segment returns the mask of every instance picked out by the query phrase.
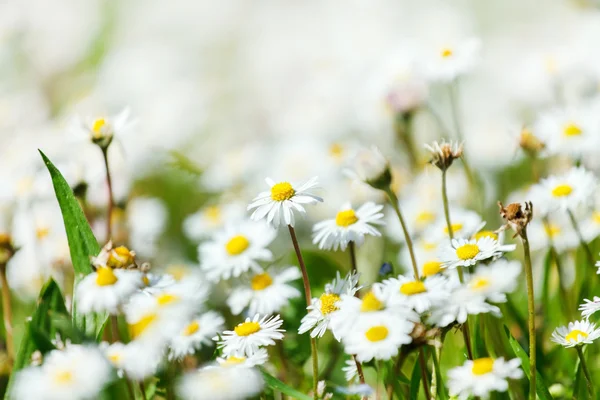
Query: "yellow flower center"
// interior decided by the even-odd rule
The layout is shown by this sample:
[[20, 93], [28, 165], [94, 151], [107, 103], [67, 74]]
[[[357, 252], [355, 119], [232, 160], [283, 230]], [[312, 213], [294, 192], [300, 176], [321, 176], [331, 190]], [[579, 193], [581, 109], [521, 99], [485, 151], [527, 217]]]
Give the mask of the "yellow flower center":
[[594, 211], [592, 214], [592, 218], [595, 223], [600, 224], [600, 212], [598, 211]]
[[194, 321], [185, 327], [183, 334], [185, 336], [190, 336], [195, 333], [200, 329], [199, 323], [195, 321]]
[[128, 266], [133, 263], [134, 255], [126, 246], [120, 246], [110, 251], [108, 260], [107, 261], [107, 266], [114, 268], [122, 268]]
[[215, 224], [221, 221], [221, 211], [219, 207], [217, 206], [207, 206], [204, 211], [204, 215], [206, 216], [209, 221]]
[[494, 360], [491, 358], [482, 358], [474, 360], [473, 361], [472, 373], [475, 375], [483, 375], [492, 372], [494, 364]]
[[292, 186], [289, 182], [281, 182], [274, 185], [271, 189], [271, 196], [272, 200], [281, 202], [287, 200], [288, 200], [294, 196], [295, 192], [294, 188]]
[[[461, 223], [453, 223], [455, 224], [451, 224], [451, 226], [453, 233], [456, 233], [463, 229], [463, 224]], [[449, 226], [445, 226], [443, 229], [445, 234], [449, 234], [448, 227]]]
[[350, 210], [346, 210], [338, 212], [335, 220], [337, 225], [341, 227], [346, 227], [351, 225], [357, 222], [358, 218], [355, 213], [356, 212], [352, 209], [348, 209]]
[[147, 275], [143, 275], [142, 280], [142, 281], [145, 286], [149, 286], [150, 285], [150, 281]]
[[320, 296], [320, 301], [321, 305], [320, 308], [321, 312], [325, 315], [337, 310], [338, 308], [335, 304], [341, 299], [337, 294], [329, 293], [325, 293]]
[[564, 135], [569, 137], [576, 136], [580, 136], [583, 132], [581, 128], [577, 125], [573, 123], [568, 123], [570, 124], [565, 125], [563, 131]]
[[92, 130], [93, 136], [97, 138], [98, 137], [102, 136], [102, 131], [101, 133], [102, 128], [106, 125], [107, 121], [103, 118], [98, 118], [93, 122], [92, 126]]
[[422, 242], [422, 246], [423, 250], [428, 251], [432, 251], [436, 249], [437, 247], [437, 245], [435, 243], [431, 242]]
[[168, 305], [179, 301], [179, 297], [173, 294], [169, 293], [163, 293], [159, 295], [158, 295], [156, 299], [158, 304], [162, 306]]
[[109, 361], [114, 364], [118, 364], [120, 362], [122, 357], [121, 354], [117, 353], [115, 353], [108, 356]]
[[435, 214], [431, 212], [427, 211], [421, 211], [417, 216], [415, 220], [420, 225], [424, 225], [433, 222], [435, 219]]
[[226, 360], [224, 364], [229, 365], [237, 365], [242, 363], [247, 359], [244, 357], [229, 356]]
[[442, 48], [441, 55], [444, 59], [445, 58], [451, 57], [453, 55], [453, 51], [449, 48], [444, 48], [443, 50]]
[[242, 235], [236, 235], [229, 240], [225, 246], [226, 250], [228, 254], [233, 256], [238, 255], [242, 253], [249, 247], [250, 243], [246, 237]]
[[158, 315], [152, 313], [143, 317], [137, 322], [133, 324], [129, 324], [129, 328], [130, 338], [134, 339], [140, 336], [156, 319]]
[[189, 271], [188, 267], [187, 267], [183, 265], [171, 265], [167, 267], [167, 273], [173, 276], [173, 277], [176, 281], [180, 281], [181, 280], [188, 275]]
[[370, 328], [370, 329], [366, 331], [365, 335], [368, 340], [372, 342], [376, 342], [384, 340], [388, 335], [389, 331], [388, 330], [385, 326], [375, 326]]
[[468, 260], [473, 259], [478, 253], [479, 255], [479, 248], [477, 244], [464, 244], [456, 249], [456, 254], [459, 259], [464, 260]]
[[344, 151], [343, 147], [339, 144], [337, 143], [333, 143], [329, 148], [329, 152], [331, 156], [337, 159], [341, 158], [341, 155], [342, 157]]
[[588, 334], [582, 331], [578, 330], [572, 330], [569, 334], [565, 336], [565, 340], [568, 342], [577, 342], [579, 336], [586, 338], [588, 337]]
[[234, 328], [235, 333], [239, 336], [248, 336], [257, 332], [261, 330], [260, 324], [256, 322], [245, 322], [238, 325]]
[[544, 229], [546, 233], [550, 238], [554, 238], [560, 234], [561, 232], [561, 228], [557, 225], [549, 223], [545, 223], [544, 225]]
[[360, 310], [362, 312], [369, 312], [382, 310], [384, 308], [384, 304], [377, 298], [373, 291], [370, 291], [363, 297]]
[[112, 285], [118, 281], [118, 279], [114, 273], [113, 268], [103, 267], [99, 267], [96, 271], [97, 274], [96, 279], [96, 284], [100, 286], [107, 286]]
[[572, 186], [571, 186], [567, 184], [561, 184], [557, 186], [552, 190], [552, 195], [555, 197], [563, 197], [567, 196], [571, 194], [573, 190]]
[[487, 230], [486, 230], [476, 233], [473, 237], [473, 239], [478, 240], [482, 238], [488, 237], [493, 239], [497, 241], [498, 239], [498, 234], [495, 233], [495, 232]]
[[272, 279], [268, 273], [262, 273], [254, 276], [251, 281], [251, 286], [253, 290], [258, 291], [264, 290], [266, 288], [272, 285], [273, 280]]
[[46, 227], [38, 227], [36, 231], [36, 237], [41, 240], [48, 236], [50, 232], [50, 228]]
[[61, 385], [65, 385], [71, 383], [73, 380], [73, 376], [71, 372], [67, 370], [58, 370], [54, 375], [54, 382]]
[[484, 289], [489, 286], [490, 283], [488, 279], [484, 278], [477, 278], [473, 280], [470, 285], [473, 289]]
[[425, 275], [425, 277], [434, 275], [440, 272], [442, 264], [442, 263], [438, 261], [433, 260], [427, 262], [423, 264], [422, 271], [424, 277]]
[[401, 293], [408, 296], [426, 292], [428, 290], [427, 289], [423, 282], [418, 280], [416, 281], [408, 282], [401, 285], [400, 290]]

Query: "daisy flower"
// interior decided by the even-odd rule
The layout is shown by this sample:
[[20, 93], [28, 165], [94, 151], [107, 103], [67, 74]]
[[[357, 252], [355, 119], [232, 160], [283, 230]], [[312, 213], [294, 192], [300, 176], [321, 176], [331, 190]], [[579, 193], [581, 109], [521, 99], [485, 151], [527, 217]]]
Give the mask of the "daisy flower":
[[177, 336], [171, 338], [169, 346], [170, 351], [168, 356], [169, 360], [178, 360], [189, 354], [193, 354], [204, 346], [209, 346], [213, 344], [212, 337], [222, 330], [225, 321], [223, 317], [214, 311], [209, 311], [193, 319], [183, 328]]
[[451, 396], [456, 396], [461, 400], [465, 400], [472, 396], [480, 397], [485, 399], [489, 398], [490, 392], [494, 391], [505, 392], [508, 388], [508, 384], [507, 379], [519, 379], [523, 377], [523, 373], [520, 367], [521, 361], [517, 358], [512, 360], [506, 361], [502, 358], [493, 359], [491, 358], [481, 358], [474, 360], [467, 360], [462, 366], [456, 367], [448, 371], [448, 381], [447, 383]]
[[388, 304], [392, 307], [407, 307], [413, 309], [418, 313], [424, 313], [440, 303], [447, 301], [449, 295], [448, 280], [445, 276], [436, 275], [428, 277], [423, 280], [416, 280], [412, 277], [401, 276], [383, 281], [384, 290], [388, 299]]
[[444, 82], [450, 82], [457, 78], [471, 71], [480, 59], [480, 53], [481, 41], [476, 38], [468, 38], [452, 43], [448, 43], [433, 49], [425, 63], [425, 72], [428, 78], [433, 81]]
[[102, 353], [97, 348], [80, 345], [71, 345], [62, 350], [53, 350], [44, 357], [44, 363], [40, 366], [28, 367], [17, 373], [15, 381], [10, 398], [15, 400], [40, 399], [52, 400], [73, 399], [85, 399], [96, 398], [101, 390], [111, 380], [111, 366]]
[[478, 266], [475, 272], [470, 278], [466, 285], [474, 292], [481, 294], [488, 300], [495, 303], [502, 303], [507, 301], [506, 294], [514, 291], [517, 286], [519, 277], [522, 269], [520, 261], [509, 261], [501, 259], [487, 265]]
[[106, 116], [93, 118], [89, 117], [84, 118], [76, 117], [71, 127], [71, 132], [78, 137], [87, 137], [94, 143], [102, 147], [107, 147], [115, 137], [121, 138], [135, 122], [130, 120], [130, 112], [129, 108], [125, 108], [120, 114], [110, 117]]
[[[302, 334], [311, 330], [311, 337], [322, 337], [329, 326], [332, 312], [338, 310], [337, 304], [340, 300], [342, 294], [353, 296], [361, 288], [357, 287], [359, 275], [355, 273], [350, 273], [342, 280], [338, 272], [331, 284], [326, 284], [324, 293], [318, 298], [313, 298], [310, 306], [307, 307], [308, 314], [303, 317], [298, 332]], [[338, 336], [336, 340], [340, 340]]]
[[[455, 238], [469, 238], [481, 229], [485, 224], [480, 215], [473, 211], [460, 208], [453, 208], [450, 210], [451, 220], [451, 227]], [[449, 238], [448, 226], [444, 216], [440, 215], [438, 219], [424, 232], [423, 237], [427, 238], [428, 241], [440, 242]]]
[[547, 249], [551, 243], [559, 253], [579, 247], [579, 239], [567, 215], [555, 213], [542, 220], [534, 219], [528, 225], [527, 229], [528, 233], [528, 237], [531, 237], [530, 242], [530, 246], [532, 251]]
[[260, 394], [263, 389], [264, 383], [261, 373], [257, 370], [253, 368], [214, 366], [210, 366], [190, 373], [186, 373], [181, 379], [177, 388], [177, 392], [180, 398], [184, 400], [238, 400], [252, 398]]
[[[413, 242], [415, 255], [421, 277], [431, 276], [440, 273], [442, 270], [442, 264], [439, 260], [439, 242], [429, 241], [423, 237]], [[411, 265], [411, 260], [409, 251], [406, 245], [398, 254], [398, 260], [399, 264], [405, 267], [407, 273], [411, 272], [408, 267]]]
[[95, 267], [105, 267], [105, 266], [117, 269], [120, 268], [126, 269], [135, 267], [135, 261], [136, 253], [123, 246], [114, 247], [112, 241], [108, 241], [102, 248], [99, 254], [90, 258], [91, 260], [91, 264]]
[[318, 245], [320, 249], [337, 251], [339, 247], [343, 252], [350, 242], [354, 242], [359, 247], [364, 241], [364, 235], [381, 236], [381, 233], [372, 225], [383, 225], [382, 217], [384, 213], [381, 213], [383, 206], [370, 202], [364, 204], [355, 211], [348, 202], [342, 206], [334, 219], [329, 219], [315, 224], [313, 228], [313, 243]]
[[143, 277], [140, 271], [132, 270], [115, 269], [103, 266], [96, 269], [96, 271], [85, 276], [78, 284], [75, 290], [75, 296], [77, 303], [77, 308], [79, 313], [102, 312], [107, 312], [114, 315], [118, 312], [120, 306], [124, 304], [129, 298], [133, 294], [143, 285]]
[[301, 278], [301, 274], [298, 268], [294, 266], [291, 266], [281, 270], [273, 268], [252, 275], [247, 284], [241, 285], [233, 289], [226, 302], [234, 315], [240, 315], [245, 308], [248, 308], [248, 314], [252, 315], [256, 314], [269, 315], [279, 311], [288, 304], [290, 299], [298, 297], [301, 295], [300, 291], [288, 283]]
[[204, 206], [195, 213], [186, 217], [183, 223], [183, 231], [186, 237], [191, 240], [197, 242], [210, 236], [214, 233], [222, 229], [228, 224], [237, 222], [242, 220], [245, 214], [245, 207], [238, 203], [230, 203], [219, 205], [208, 205]]
[[215, 234], [211, 241], [203, 242], [198, 248], [199, 259], [201, 260], [200, 266], [210, 280], [228, 279], [232, 277], [239, 277], [242, 273], [252, 270], [258, 273], [262, 272], [259, 261], [272, 261], [273, 256], [267, 246], [272, 242], [277, 232], [266, 225], [250, 221], [234, 225], [229, 225], [223, 230]]
[[353, 168], [346, 171], [347, 175], [351, 178], [367, 184], [377, 189], [385, 190], [389, 187], [392, 181], [390, 166], [388, 161], [376, 146], [373, 146], [369, 149], [363, 148], [358, 149], [351, 159]]
[[216, 336], [212, 339], [218, 342], [218, 347], [222, 349], [224, 355], [237, 355], [250, 356], [258, 350], [261, 346], [275, 345], [275, 340], [281, 340], [284, 336], [283, 334], [284, 330], [280, 328], [283, 322], [279, 315], [273, 316], [263, 316], [262, 318], [257, 314], [252, 318], [246, 318], [245, 322], [238, 324], [233, 331], [228, 330], [224, 331], [221, 337]]
[[288, 225], [293, 227], [295, 223], [294, 210], [305, 216], [306, 212], [302, 204], [316, 204], [323, 201], [321, 198], [310, 193], [308, 191], [318, 186], [318, 177], [313, 177], [303, 184], [297, 186], [285, 181], [277, 183], [267, 177], [266, 182], [270, 187], [269, 191], [262, 192], [252, 200], [251, 204], [247, 206], [248, 211], [254, 209], [250, 219], [257, 221], [264, 219], [275, 228], [281, 225]]
[[367, 362], [373, 359], [380, 360], [388, 360], [397, 355], [400, 347], [413, 342], [410, 334], [414, 327], [414, 323], [397, 316], [390, 312], [366, 317], [361, 319], [359, 324], [358, 324], [344, 336], [343, 341], [346, 353], [356, 355], [358, 362]]
[[[425, 200], [416, 196], [412, 196], [399, 202], [399, 206], [405, 215], [405, 220], [408, 231], [413, 233], [414, 235], [418, 235], [425, 231], [443, 215], [441, 206], [437, 200]], [[395, 213], [389, 208], [390, 212], [386, 212], [384, 217], [385, 223], [385, 229], [391, 239], [396, 242], [401, 243], [405, 243], [405, 237], [401, 226]]]
[[357, 366], [355, 361], [351, 356], [351, 358], [345, 361], [345, 366], [341, 368], [344, 373], [345, 378], [347, 382], [352, 382], [357, 380], [358, 376], [358, 371]]
[[600, 212], [597, 207], [592, 212], [588, 214], [581, 224], [581, 232], [583, 237], [586, 242], [591, 242], [600, 235]]
[[600, 328], [596, 328], [595, 324], [591, 323], [587, 320], [570, 322], [568, 326], [564, 326], [556, 328], [552, 335], [551, 340], [567, 348], [586, 344], [590, 344], [600, 336]]
[[589, 203], [593, 197], [597, 184], [597, 180], [593, 173], [585, 170], [583, 167], [573, 167], [565, 174], [558, 176], [551, 176], [543, 180], [538, 184], [534, 185], [530, 190], [530, 197], [541, 214], [546, 215], [555, 210], [567, 211], [568, 210], [574, 211], [578, 206]]
[[[593, 300], [585, 299], [584, 300], [584, 304], [579, 305], [579, 310], [582, 311], [582, 316], [587, 319], [593, 314], [600, 310], [600, 297], [594, 295]], [[598, 263], [597, 266], [599, 266]]]
[[222, 366], [252, 367], [265, 364], [268, 359], [268, 353], [266, 349], [260, 348], [254, 353], [247, 357], [242, 355], [237, 356], [235, 355], [229, 355], [225, 357], [217, 357], [216, 362]]
[[155, 374], [158, 370], [164, 355], [163, 348], [159, 346], [150, 346], [134, 341], [127, 344], [119, 342], [115, 342], [111, 344], [105, 342], [101, 343], [100, 348], [113, 367], [118, 370], [119, 376], [124, 376], [124, 374], [130, 379], [141, 381]]
[[451, 243], [441, 248], [439, 256], [444, 268], [456, 268], [460, 266], [467, 267], [487, 259], [500, 257], [505, 252], [512, 251], [517, 247], [514, 244], [502, 245], [496, 240], [488, 236], [477, 239], [453, 239]]

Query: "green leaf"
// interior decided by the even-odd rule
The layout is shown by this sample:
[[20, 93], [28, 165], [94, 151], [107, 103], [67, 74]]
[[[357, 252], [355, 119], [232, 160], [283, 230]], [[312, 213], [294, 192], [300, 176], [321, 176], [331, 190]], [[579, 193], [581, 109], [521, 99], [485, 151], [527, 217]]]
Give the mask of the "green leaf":
[[444, 385], [438, 358], [435, 353], [435, 347], [430, 347], [431, 358], [432, 358], [434, 365], [434, 371], [436, 375], [437, 389], [437, 393], [441, 400], [448, 400], [448, 394]]
[[[45, 155], [41, 150], [40, 153], [51, 177], [57, 199], [62, 213], [69, 246], [71, 259], [75, 274], [75, 284], [92, 271], [90, 263], [90, 256], [96, 256], [100, 251], [100, 247], [72, 190], [60, 172]], [[108, 318], [107, 313], [86, 315], [78, 315], [74, 300], [72, 314], [75, 325], [88, 336], [98, 339]]]
[[261, 368], [261, 370], [266, 386], [287, 396], [300, 400], [311, 400], [313, 398], [287, 385], [281, 381], [271, 375]]
[[410, 399], [418, 399], [419, 390], [420, 386], [421, 376], [419, 361], [418, 355], [416, 359], [415, 357], [415, 362], [413, 370], [411, 375], [410, 394]]
[[[528, 379], [530, 378], [529, 356], [524, 350], [518, 342], [511, 334], [507, 327], [504, 325], [505, 332], [509, 340], [510, 345], [515, 353], [521, 360], [521, 365], [524, 372]], [[549, 400], [553, 399], [539, 371], [537, 369], [536, 380], [536, 391], [537, 395], [540, 400]]]
[[30, 364], [32, 354], [37, 350], [44, 352], [51, 349], [52, 345], [48, 343], [48, 338], [53, 337], [56, 332], [56, 328], [52, 324], [52, 313], [59, 313], [67, 316], [67, 312], [63, 297], [58, 286], [54, 280], [50, 279], [44, 286], [41, 291], [37, 303], [37, 307], [30, 319], [26, 324], [26, 328], [14, 363], [12, 372], [8, 385], [5, 398], [7, 398], [16, 372], [22, 369]]

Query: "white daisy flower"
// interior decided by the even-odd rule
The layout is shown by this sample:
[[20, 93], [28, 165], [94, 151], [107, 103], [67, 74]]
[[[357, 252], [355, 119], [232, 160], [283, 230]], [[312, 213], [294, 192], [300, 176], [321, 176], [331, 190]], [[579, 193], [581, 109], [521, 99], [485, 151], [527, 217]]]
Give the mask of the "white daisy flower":
[[358, 376], [358, 371], [356, 361], [351, 356], [351, 358], [345, 361], [346, 366], [342, 367], [342, 371], [344, 372], [345, 378], [347, 382], [352, 382], [357, 380]]
[[[594, 295], [593, 300], [585, 299], [584, 300], [584, 304], [579, 305], [579, 310], [582, 311], [582, 316], [587, 319], [593, 314], [600, 310], [600, 297]], [[600, 265], [596, 265], [600, 267]]]
[[597, 208], [585, 217], [581, 223], [581, 232], [583, 237], [586, 242], [590, 242], [597, 238], [600, 234], [600, 212]]
[[238, 277], [243, 273], [251, 270], [260, 273], [262, 270], [259, 264], [260, 261], [271, 261], [273, 256], [267, 246], [272, 242], [277, 232], [264, 224], [249, 221], [233, 225], [229, 225], [222, 231], [215, 234], [212, 239], [199, 245], [198, 250], [201, 268], [206, 272], [207, 277], [211, 280], [228, 279], [232, 277]]
[[156, 294], [160, 292], [166, 288], [176, 283], [176, 279], [170, 274], [163, 274], [145, 273], [142, 279], [144, 285], [142, 289], [143, 292], [149, 294]]
[[552, 334], [551, 340], [567, 348], [586, 344], [590, 344], [600, 336], [600, 328], [597, 328], [595, 324], [590, 322], [586, 320], [577, 321], [571, 322], [566, 326], [557, 327]]
[[208, 297], [210, 287], [204, 282], [191, 278], [186, 278], [171, 285], [167, 286], [160, 290], [156, 290], [152, 295], [155, 299], [159, 308], [169, 310], [177, 308], [184, 310], [181, 312], [195, 312], [201, 307]]
[[[357, 285], [359, 276], [355, 273], [350, 273], [342, 280], [338, 272], [335, 279], [331, 283], [326, 285], [324, 293], [318, 298], [313, 298], [310, 306], [307, 307], [308, 314], [303, 317], [298, 332], [302, 334], [311, 330], [311, 337], [322, 337], [329, 326], [332, 312], [338, 310], [337, 304], [340, 300], [342, 294], [352, 296], [360, 289]], [[341, 340], [337, 336], [336, 340]]]
[[481, 41], [476, 38], [468, 38], [441, 46], [434, 49], [429, 56], [425, 63], [425, 74], [431, 81], [450, 82], [457, 78], [471, 71], [479, 61], [480, 55]]
[[125, 375], [130, 379], [137, 381], [141, 381], [155, 374], [158, 370], [164, 355], [162, 346], [148, 346], [137, 341], [133, 341], [127, 344], [119, 342], [115, 342], [111, 344], [105, 342], [101, 343], [100, 347], [106, 357], [121, 376]]
[[180, 398], [184, 400], [239, 400], [252, 398], [260, 394], [263, 389], [264, 383], [261, 373], [257, 370], [253, 368], [231, 367], [216, 367], [210, 366], [190, 373], [186, 373], [181, 379], [177, 388], [177, 392]]
[[29, 367], [18, 372], [9, 398], [17, 400], [41, 399], [50, 400], [75, 399], [87, 399], [96, 398], [101, 390], [111, 380], [111, 366], [102, 353], [97, 348], [80, 345], [71, 345], [62, 350], [53, 350], [44, 357], [44, 363], [40, 366]]
[[388, 301], [389, 307], [407, 307], [413, 309], [418, 313], [423, 313], [440, 304], [447, 301], [449, 295], [448, 280], [445, 276], [437, 275], [428, 277], [423, 280], [416, 280], [412, 277], [401, 276], [383, 281], [384, 288]]
[[225, 357], [217, 357], [216, 362], [222, 366], [252, 367], [265, 364], [268, 359], [268, 354], [267, 349], [261, 348], [254, 353], [248, 356], [238, 355], [240, 356], [233, 355], [229, 355]]
[[76, 117], [73, 122], [70, 130], [74, 137], [85, 137], [90, 139], [91, 141], [104, 147], [108, 146], [115, 137], [121, 138], [127, 133], [129, 129], [135, 122], [130, 120], [130, 112], [129, 108], [125, 108], [122, 112], [117, 115], [110, 117], [105, 116], [93, 118], [89, 117], [84, 118]]
[[177, 336], [170, 339], [168, 360], [178, 360], [189, 354], [193, 354], [204, 346], [209, 346], [213, 344], [212, 338], [223, 329], [223, 325], [225, 321], [223, 317], [214, 311], [208, 311], [193, 319], [183, 328]]
[[477, 262], [492, 258], [497, 258], [503, 255], [504, 252], [512, 251], [517, 247], [514, 244], [504, 245], [499, 244], [498, 241], [488, 236], [485, 236], [478, 239], [453, 239], [451, 243], [441, 248], [439, 258], [442, 263], [444, 268], [456, 268], [460, 266], [466, 267], [477, 264]]
[[300, 279], [302, 275], [298, 268], [294, 266], [281, 269], [270, 268], [265, 271], [253, 274], [247, 283], [234, 288], [228, 298], [227, 303], [234, 315], [240, 315], [245, 308], [248, 308], [248, 314], [252, 315], [256, 314], [269, 315], [279, 311], [288, 304], [290, 299], [298, 297], [301, 295], [300, 291], [288, 283]]
[[143, 285], [143, 277], [140, 271], [134, 270], [115, 269], [108, 267], [99, 267], [80, 281], [75, 290], [75, 296], [77, 303], [78, 312], [82, 313], [99, 312], [107, 312], [111, 314], [117, 314], [120, 308], [129, 298], [133, 294]]
[[347, 175], [355, 180], [363, 182], [380, 189], [385, 187], [379, 187], [380, 185], [387, 186], [391, 183], [391, 175], [389, 162], [376, 146], [372, 146], [371, 148], [360, 148], [356, 150], [355, 154], [351, 157], [353, 169], [346, 171]]
[[249, 210], [255, 209], [251, 216], [251, 219], [257, 221], [264, 219], [275, 228], [281, 225], [288, 225], [293, 227], [295, 223], [294, 210], [305, 216], [306, 212], [302, 204], [316, 204], [323, 201], [321, 198], [310, 193], [308, 191], [318, 186], [318, 177], [313, 177], [303, 184], [297, 186], [285, 181], [277, 183], [267, 177], [266, 182], [270, 187], [270, 191], [261, 192], [258, 196], [253, 199], [251, 203], [247, 208]]
[[554, 213], [543, 220], [534, 219], [529, 223], [527, 229], [531, 251], [547, 249], [551, 243], [559, 253], [579, 247], [579, 239], [567, 215]]
[[280, 328], [283, 322], [279, 315], [273, 316], [263, 316], [262, 318], [257, 314], [252, 318], [246, 318], [245, 322], [238, 324], [233, 331], [225, 330], [219, 339], [217, 335], [212, 339], [218, 342], [218, 347], [222, 349], [224, 355], [240, 355], [249, 356], [256, 352], [260, 346], [274, 345], [276, 340], [281, 340], [284, 336], [283, 334], [284, 330]]
[[[399, 202], [399, 207], [403, 212], [408, 231], [414, 235], [418, 235], [424, 232], [442, 216], [442, 209], [441, 205], [437, 199], [423, 199], [417, 196], [413, 196]], [[389, 238], [395, 242], [404, 243], [405, 239], [404, 233], [395, 213], [390, 207], [385, 213], [385, 229], [388, 234]]]
[[186, 237], [191, 240], [197, 242], [211, 236], [214, 233], [222, 229], [228, 224], [234, 223], [242, 220], [245, 215], [245, 207], [238, 203], [230, 203], [219, 205], [210, 205], [204, 206], [195, 213], [188, 216], [183, 223], [183, 231]]
[[519, 283], [518, 279], [522, 269], [520, 261], [509, 261], [501, 259], [487, 265], [482, 265], [478, 266], [474, 274], [469, 279], [467, 286], [474, 292], [482, 295], [488, 300], [495, 303], [502, 303], [507, 301], [506, 294], [514, 291]]
[[360, 322], [350, 331], [344, 336], [343, 341], [346, 353], [356, 355], [358, 362], [367, 362], [373, 359], [380, 360], [388, 360], [397, 355], [400, 347], [413, 342], [410, 334], [414, 327], [414, 323], [397, 316], [390, 312], [369, 316], [360, 319]]
[[447, 383], [451, 396], [457, 396], [459, 400], [465, 400], [473, 396], [480, 397], [485, 399], [489, 398], [490, 392], [495, 391], [504, 392], [508, 390], [508, 384], [507, 379], [519, 379], [523, 377], [523, 373], [520, 367], [521, 361], [517, 358], [512, 360], [506, 361], [502, 358], [493, 359], [491, 358], [481, 358], [474, 360], [467, 360], [462, 366], [456, 367], [448, 371], [448, 379]]
[[597, 180], [593, 173], [585, 170], [583, 167], [573, 167], [565, 174], [558, 176], [551, 176], [542, 180], [539, 184], [534, 185], [530, 190], [529, 196], [536, 207], [536, 210], [544, 216], [555, 210], [565, 211], [569, 210], [574, 211], [579, 205], [588, 204], [593, 199], [593, 195], [597, 186]]
[[[451, 220], [451, 227], [455, 238], [470, 238], [483, 227], [485, 223], [479, 214], [473, 211], [460, 208], [453, 208], [450, 210]], [[448, 225], [443, 214], [424, 232], [423, 236], [430, 241], [440, 242], [449, 239]]]
[[[443, 271], [442, 264], [439, 260], [439, 252], [440, 242], [429, 241], [424, 237], [421, 238], [413, 242], [416, 261], [421, 277], [431, 276], [439, 273]], [[401, 266], [403, 266], [407, 274], [412, 272], [410, 254], [408, 249], [405, 245], [398, 254], [398, 261]]]
[[348, 202], [341, 207], [335, 218], [322, 221], [314, 225], [313, 230], [313, 243], [318, 245], [320, 249], [337, 251], [339, 247], [343, 252], [350, 242], [354, 242], [359, 247], [364, 241], [364, 235], [381, 236], [381, 233], [372, 225], [383, 225], [381, 209], [382, 210], [383, 206], [370, 202], [364, 204], [355, 211]]

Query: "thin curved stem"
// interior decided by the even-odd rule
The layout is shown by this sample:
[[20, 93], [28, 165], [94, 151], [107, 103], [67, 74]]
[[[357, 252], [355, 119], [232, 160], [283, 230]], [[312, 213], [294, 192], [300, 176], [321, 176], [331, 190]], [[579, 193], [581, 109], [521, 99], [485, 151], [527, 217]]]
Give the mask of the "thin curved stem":
[[11, 364], [15, 359], [15, 353], [12, 322], [12, 307], [10, 291], [6, 273], [6, 264], [2, 264], [0, 267], [0, 278], [2, 301], [3, 319], [6, 338], [6, 348], [8, 357]]
[[109, 166], [108, 155], [108, 147], [103, 147], [102, 150], [106, 173], [106, 178], [108, 190], [108, 200], [107, 221], [106, 234], [107, 242], [111, 239], [112, 235], [112, 216], [114, 205], [114, 198], [113, 193], [112, 180]]
[[530, 369], [530, 400], [536, 400], [536, 340], [535, 317], [535, 308], [534, 295], [533, 276], [530, 249], [526, 228], [524, 228], [521, 233], [524, 250], [525, 267], [526, 277], [528, 308], [529, 345]]
[[351, 266], [352, 272], [356, 273], [357, 271], [357, 265], [356, 252], [355, 243], [351, 240], [348, 245], [348, 248], [350, 256]]
[[587, 385], [590, 395], [592, 399], [596, 399], [594, 387], [594, 383], [593, 382], [583, 353], [582, 346], [576, 346], [576, 348], [580, 361], [580, 363], [586, 379]]
[[412, 240], [407, 228], [406, 224], [398, 204], [398, 199], [394, 192], [393, 192], [391, 188], [388, 188], [384, 191], [388, 194], [388, 199], [391, 205], [396, 213], [402, 228], [405, 238], [406, 244], [408, 248], [410, 256], [414, 274], [415, 279], [419, 280], [419, 274], [416, 259], [414, 252], [414, 248]]
[[571, 210], [567, 208], [567, 213], [568, 215], [574, 230], [575, 230], [579, 240], [581, 246], [584, 251], [585, 255], [589, 265], [593, 267], [595, 263], [593, 254], [589, 246], [584, 239], [578, 224]]

